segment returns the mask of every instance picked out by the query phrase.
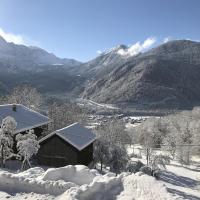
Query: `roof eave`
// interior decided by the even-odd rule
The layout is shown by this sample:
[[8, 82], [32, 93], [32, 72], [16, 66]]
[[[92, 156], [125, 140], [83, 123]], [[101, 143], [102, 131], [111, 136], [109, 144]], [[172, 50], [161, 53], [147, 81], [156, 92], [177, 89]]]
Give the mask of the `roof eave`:
[[45, 125], [46, 125], [52, 122], [51, 120], [46, 122], [38, 124], [37, 124], [33, 126], [31, 126], [17, 130], [16, 129], [15, 134], [19, 134], [18, 133], [26, 131], [32, 129]]

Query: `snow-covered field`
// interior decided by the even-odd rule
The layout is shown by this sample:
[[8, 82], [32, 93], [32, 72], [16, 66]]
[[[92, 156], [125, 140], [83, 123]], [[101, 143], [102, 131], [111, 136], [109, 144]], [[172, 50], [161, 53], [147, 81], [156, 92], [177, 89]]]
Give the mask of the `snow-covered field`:
[[162, 181], [158, 182], [153, 178], [139, 173], [135, 174], [123, 173], [117, 176], [115, 174], [109, 173], [101, 175], [95, 170], [91, 170], [84, 166], [79, 165], [75, 166], [68, 166], [60, 168], [51, 168], [45, 171], [42, 168], [36, 167], [20, 173], [11, 173], [0, 169], [0, 199], [3, 200], [7, 199], [22, 200], [20, 199], [41, 200], [51, 199], [58, 200], [97, 200], [112, 200], [110, 199], [125, 200], [165, 200], [182, 199], [181, 197], [177, 197], [168, 192]]
[[200, 169], [198, 168], [194, 169], [194, 166], [190, 167], [182, 166], [174, 164], [173, 166], [172, 164], [167, 166], [167, 170], [162, 172], [159, 182], [164, 182], [166, 186], [168, 189], [168, 191], [175, 195], [182, 197], [183, 199], [196, 200], [200, 200]]

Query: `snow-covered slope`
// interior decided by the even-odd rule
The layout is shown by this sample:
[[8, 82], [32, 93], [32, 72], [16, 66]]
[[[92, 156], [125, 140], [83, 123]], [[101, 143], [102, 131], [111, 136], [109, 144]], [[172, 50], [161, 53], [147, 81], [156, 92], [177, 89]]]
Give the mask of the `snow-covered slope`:
[[[83, 98], [89, 99], [101, 103], [124, 105], [132, 105], [136, 108], [149, 109], [165, 109], [190, 108], [198, 105], [200, 97], [199, 82], [200, 70], [199, 66], [200, 62], [200, 43], [186, 40], [182, 40], [178, 41], [170, 41], [144, 53], [136, 54], [139, 50], [133, 46], [128, 48], [124, 47], [117, 48], [106, 54], [103, 54], [94, 60], [88, 63], [91, 65], [88, 71], [89, 73], [93, 73], [95, 78], [86, 87], [83, 94]], [[143, 48], [139, 44], [138, 49]], [[145, 42], [143, 45], [146, 46]]]
[[127, 55], [127, 56], [120, 54], [123, 52], [127, 51], [128, 47], [124, 45], [119, 45], [115, 47], [105, 51], [100, 54], [100, 55], [86, 63], [83, 64], [79, 71], [80, 74], [85, 76], [88, 77], [89, 80], [91, 80], [95, 79], [99, 77], [102, 77], [107, 74], [113, 70], [118, 66], [121, 65], [127, 61], [127, 59], [136, 55]]

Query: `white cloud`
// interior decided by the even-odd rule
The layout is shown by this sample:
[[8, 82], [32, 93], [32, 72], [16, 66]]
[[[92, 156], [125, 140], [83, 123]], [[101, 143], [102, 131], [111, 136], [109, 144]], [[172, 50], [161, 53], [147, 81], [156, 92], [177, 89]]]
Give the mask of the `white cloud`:
[[156, 38], [154, 37], [150, 37], [152, 38], [148, 38], [143, 42], [142, 47], [142, 49], [146, 49], [150, 47], [156, 42]]
[[130, 48], [124, 49], [119, 49], [117, 53], [124, 56], [130, 56], [137, 55], [139, 53], [148, 49], [154, 44], [156, 43], [156, 38], [154, 37], [149, 37], [151, 38], [147, 38], [143, 43], [139, 42], [136, 43], [129, 47]]
[[163, 43], [165, 43], [169, 42], [172, 38], [171, 37], [167, 37], [163, 39]]
[[17, 35], [12, 33], [5, 32], [1, 27], [0, 30], [0, 35], [8, 42], [12, 42], [16, 44], [25, 44], [25, 42], [22, 36], [21, 35]]
[[4, 31], [5, 30], [0, 27], [0, 36], [1, 36], [8, 42], [12, 42], [16, 44], [21, 44], [29, 46], [40, 46], [39, 42], [37, 42], [23, 35], [23, 36], [19, 34], [15, 34]]
[[97, 54], [102, 54], [102, 52], [103, 51], [99, 50], [98, 49]]

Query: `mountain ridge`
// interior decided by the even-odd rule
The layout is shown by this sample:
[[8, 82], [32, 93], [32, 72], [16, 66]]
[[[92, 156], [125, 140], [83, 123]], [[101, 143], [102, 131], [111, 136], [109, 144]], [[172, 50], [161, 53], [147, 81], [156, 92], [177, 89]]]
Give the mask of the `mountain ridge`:
[[119, 53], [120, 50], [126, 52], [131, 48], [124, 45], [120, 45], [104, 52], [95, 58], [85, 63], [80, 62], [72, 59], [61, 59], [51, 54], [40, 48], [34, 47], [27, 47], [23, 45], [16, 45], [12, 43], [8, 43], [0, 38], [0, 91], [8, 92], [17, 84], [29, 84], [35, 87], [43, 93], [54, 93], [59, 92], [61, 95], [68, 94], [90, 99], [100, 103], [124, 104], [127, 105], [131, 104], [139, 107], [156, 109], [165, 108], [176, 109], [198, 105], [200, 101], [200, 43], [188, 40], [176, 40], [165, 43], [151, 49], [145, 52], [138, 52], [135, 54], [127, 54]]
[[142, 107], [159, 108], [163, 108], [167, 107], [174, 108], [178, 108], [193, 105], [198, 105], [200, 101], [200, 92], [198, 88], [200, 87], [200, 81], [198, 80], [200, 76], [200, 43], [186, 40], [176, 40], [163, 44], [144, 53], [139, 54], [136, 56], [128, 58], [124, 63], [120, 64], [116, 63], [114, 69], [105, 76], [91, 82], [89, 86], [85, 90], [83, 94], [83, 98], [88, 98], [101, 103], [130, 103], [144, 106]]
[[36, 70], [36, 68], [40, 68], [41, 69], [43, 65], [50, 65], [57, 64], [66, 65], [66, 67], [76, 66], [81, 64], [82, 63], [73, 59], [65, 59], [67, 58], [62, 59], [56, 56], [52, 53], [50, 53], [39, 47], [28, 46], [11, 43], [8, 42], [0, 36], [0, 61], [5, 63], [11, 67], [13, 71], [16, 71], [16, 69], [21, 70]]

